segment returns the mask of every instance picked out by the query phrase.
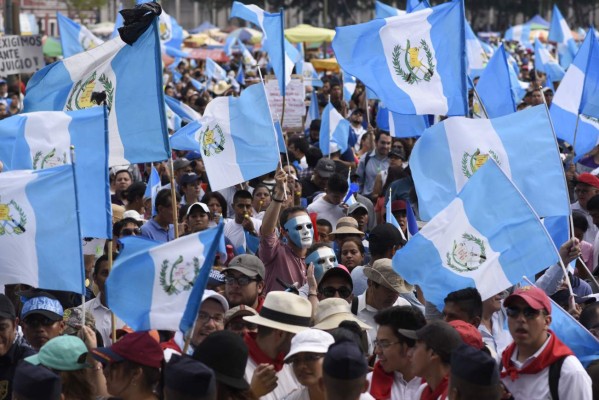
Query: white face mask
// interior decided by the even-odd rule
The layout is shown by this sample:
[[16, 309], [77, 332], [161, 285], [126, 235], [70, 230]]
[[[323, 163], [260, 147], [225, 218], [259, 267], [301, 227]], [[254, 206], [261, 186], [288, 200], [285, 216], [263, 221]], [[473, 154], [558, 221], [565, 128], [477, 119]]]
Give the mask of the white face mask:
[[313, 241], [313, 227], [311, 219], [308, 215], [301, 215], [291, 219], [286, 222], [284, 226], [292, 243], [297, 246], [303, 248], [307, 248], [311, 246]]
[[330, 269], [338, 266], [337, 258], [334, 252], [330, 247], [325, 246], [319, 248], [315, 251], [310, 254], [305, 258], [305, 262], [308, 267], [310, 263], [314, 263], [314, 274], [318, 283], [326, 271]]

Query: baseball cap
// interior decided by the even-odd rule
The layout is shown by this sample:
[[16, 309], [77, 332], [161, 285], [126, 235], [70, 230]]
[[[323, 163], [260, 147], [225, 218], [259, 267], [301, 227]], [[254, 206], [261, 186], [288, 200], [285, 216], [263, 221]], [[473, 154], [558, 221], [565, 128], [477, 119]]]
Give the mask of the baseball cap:
[[38, 292], [36, 296], [28, 299], [24, 302], [21, 312], [21, 319], [24, 320], [30, 315], [39, 314], [55, 321], [59, 321], [63, 319], [63, 315], [64, 313], [63, 308], [59, 301], [53, 296], [44, 292]]
[[[83, 315], [82, 307], [73, 307], [65, 310], [63, 315], [63, 319], [65, 323], [65, 328], [62, 334], [69, 335], [75, 335], [79, 332]], [[85, 325], [89, 327], [93, 330], [95, 330], [95, 319], [92, 313], [88, 309], [85, 312]]]
[[209, 299], [213, 299], [219, 302], [222, 306], [225, 312], [225, 313], [229, 310], [229, 306], [227, 301], [226, 298], [215, 291], [211, 290], [205, 290], [202, 297], [202, 303], [207, 300]]
[[13, 304], [8, 297], [4, 294], [0, 294], [0, 319], [6, 319], [15, 320], [16, 318], [16, 312]]
[[104, 364], [110, 364], [127, 360], [138, 364], [155, 368], [160, 368], [164, 359], [162, 350], [157, 340], [150, 335], [146, 330], [139, 332], [134, 332], [127, 334], [111, 346], [96, 348], [91, 351], [93, 357], [100, 362]]
[[549, 313], [551, 313], [551, 303], [547, 295], [543, 290], [533, 286], [523, 286], [516, 290], [504, 300], [504, 306], [508, 307], [512, 304], [515, 299], [519, 298], [526, 302], [530, 307], [536, 310], [540, 310], [545, 309]]
[[450, 361], [451, 369], [451, 375], [462, 379], [472, 384], [483, 386], [499, 385], [499, 370], [496, 361], [488, 354], [483, 351], [474, 348], [466, 344], [462, 344], [452, 352]]
[[172, 390], [182, 395], [188, 395], [197, 398], [202, 398], [212, 393], [216, 394], [216, 379], [213, 371], [203, 363], [188, 356], [184, 355], [173, 354], [169, 361], [166, 365], [164, 371], [164, 384], [165, 388]]
[[398, 333], [408, 338], [424, 342], [428, 348], [432, 349], [439, 356], [443, 362], [447, 364], [449, 363], [452, 352], [462, 344], [463, 344], [463, 340], [457, 330], [448, 323], [441, 320], [436, 320], [430, 322], [423, 327], [417, 330], [412, 330], [398, 329]]
[[311, 328], [298, 333], [291, 339], [291, 347], [289, 353], [285, 356], [285, 361], [289, 361], [296, 354], [304, 352], [325, 354], [328, 350], [329, 346], [333, 344], [335, 340], [332, 335], [322, 330]]
[[398, 293], [408, 293], [413, 292], [414, 287], [406, 282], [402, 277], [393, 270], [391, 259], [383, 258], [375, 261], [371, 267], [365, 267], [363, 270], [365, 276], [370, 280]]
[[465, 344], [469, 345], [477, 349], [482, 349], [484, 346], [482, 336], [479, 330], [471, 324], [461, 320], [453, 320], [448, 323], [454, 327], [459, 334]]
[[189, 206], [186, 213], [186, 218], [192, 211], [192, 209], [199, 209], [203, 211], [204, 213], [209, 214], [209, 210], [208, 206], [204, 203], [200, 202], [195, 202]]
[[257, 257], [253, 255], [249, 254], [242, 254], [235, 257], [229, 262], [228, 267], [221, 271], [226, 274], [227, 271], [236, 271], [240, 272], [245, 275], [251, 277], [255, 277], [259, 276], [263, 281], [265, 278], [265, 267], [263, 262]]
[[81, 370], [90, 366], [85, 361], [87, 356], [88, 350], [84, 342], [79, 337], [68, 335], [61, 335], [49, 340], [46, 344], [41, 347], [39, 353], [26, 358], [25, 361], [35, 365], [41, 365], [59, 371], [70, 371]]
[[191, 163], [188, 159], [184, 158], [179, 158], [173, 161], [173, 168], [175, 171], [179, 169], [184, 168], [190, 165]]
[[391, 205], [392, 211], [393, 212], [398, 211], [402, 211], [406, 210], [407, 206], [405, 201], [403, 200], [394, 200]]
[[184, 157], [190, 161], [196, 160], [202, 158], [201, 153], [198, 151], [189, 151]]
[[210, 272], [207, 285], [210, 286], [220, 286], [225, 284], [225, 277], [220, 271], [213, 269]]
[[32, 364], [28, 362], [22, 362], [17, 365], [13, 379], [12, 385], [13, 393], [31, 400], [57, 400], [61, 399], [62, 386], [60, 376], [56, 373], [42, 366]]
[[370, 244], [375, 243], [380, 247], [386, 247], [391, 248], [404, 242], [399, 231], [396, 227], [389, 223], [383, 223], [377, 225], [371, 232], [369, 235], [368, 240]]
[[315, 167], [315, 171], [323, 178], [329, 178], [334, 172], [335, 174], [335, 162], [332, 160], [328, 158], [321, 158], [317, 163]]
[[225, 327], [229, 322], [235, 318], [240, 317], [247, 316], [258, 315], [258, 312], [253, 308], [243, 304], [242, 304], [228, 310], [225, 314], [224, 319], [224, 323]]
[[583, 183], [592, 186], [596, 188], [599, 188], [599, 178], [598, 178], [590, 173], [581, 173], [576, 179], [576, 183]]
[[366, 213], [368, 213], [368, 210], [365, 205], [359, 202], [355, 202], [348, 208], [347, 215], [350, 215], [359, 210], [361, 210]]
[[196, 182], [196, 181], [200, 180], [200, 177], [195, 173], [185, 173], [181, 178], [181, 182], [180, 180], [181, 185], [185, 185]]
[[368, 366], [365, 358], [357, 343], [347, 340], [342, 341], [332, 344], [324, 358], [323, 365], [323, 371], [330, 377], [341, 380], [351, 380], [362, 377], [365, 377], [368, 372]]
[[346, 267], [338, 265], [337, 267], [331, 268], [326, 271], [322, 276], [318, 284], [319, 290], [323, 282], [324, 282], [331, 277], [339, 277], [345, 280], [353, 290], [353, 281], [349, 272]]

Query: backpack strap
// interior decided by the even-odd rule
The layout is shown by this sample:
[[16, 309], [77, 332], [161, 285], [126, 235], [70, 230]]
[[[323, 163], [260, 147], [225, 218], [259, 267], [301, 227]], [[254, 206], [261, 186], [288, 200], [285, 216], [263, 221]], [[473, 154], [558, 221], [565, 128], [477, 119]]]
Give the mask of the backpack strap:
[[551, 364], [549, 368], [549, 387], [552, 400], [559, 400], [558, 388], [561, 371], [562, 366], [566, 358], [567, 357], [563, 357], [559, 359], [555, 363]]
[[358, 297], [354, 297], [352, 300], [351, 306], [351, 310], [352, 314], [357, 315], [358, 309]]

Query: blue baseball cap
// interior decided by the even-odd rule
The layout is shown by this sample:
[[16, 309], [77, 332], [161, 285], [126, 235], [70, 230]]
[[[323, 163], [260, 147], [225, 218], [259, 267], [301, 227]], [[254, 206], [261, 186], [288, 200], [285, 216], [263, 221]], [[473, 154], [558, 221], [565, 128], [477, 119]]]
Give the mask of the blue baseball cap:
[[61, 303], [56, 299], [44, 293], [34, 297], [27, 299], [23, 304], [21, 312], [21, 318], [22, 320], [28, 317], [29, 315], [38, 314], [45, 316], [53, 320], [59, 321], [63, 319], [64, 312]]
[[197, 151], [191, 151], [187, 153], [185, 157], [186, 158], [190, 161], [191, 161], [202, 158], [201, 153]]

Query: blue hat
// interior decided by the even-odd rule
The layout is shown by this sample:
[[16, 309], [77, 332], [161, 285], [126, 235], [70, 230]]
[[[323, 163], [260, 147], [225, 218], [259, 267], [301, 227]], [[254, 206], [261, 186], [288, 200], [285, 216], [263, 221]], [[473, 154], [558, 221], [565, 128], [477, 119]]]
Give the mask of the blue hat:
[[60, 302], [56, 299], [44, 293], [40, 293], [38, 296], [27, 299], [24, 303], [21, 312], [21, 320], [25, 319], [27, 316], [35, 314], [40, 314], [58, 322], [63, 319], [63, 308]]
[[345, 380], [351, 380], [366, 376], [368, 372], [368, 366], [365, 357], [359, 347], [354, 341], [343, 340], [330, 346], [327, 353], [324, 358], [323, 365], [323, 371], [329, 376], [336, 379]]
[[17, 365], [13, 379], [13, 391], [18, 395], [31, 400], [59, 400], [61, 397], [62, 388], [60, 376], [54, 372], [42, 366], [30, 364], [29, 362], [23, 361]]
[[220, 271], [212, 269], [210, 272], [207, 284], [209, 286], [217, 286], [224, 285], [225, 283], [225, 275], [220, 272]]
[[201, 153], [197, 151], [191, 151], [186, 154], [185, 158], [190, 161], [202, 158]]
[[484, 386], [496, 385], [499, 384], [499, 370], [496, 362], [489, 354], [475, 348], [466, 344], [460, 346], [451, 353], [451, 374], [464, 380], [469, 383]]
[[203, 363], [188, 356], [173, 354], [166, 366], [164, 372], [164, 381], [165, 389], [169, 389], [174, 391], [181, 395], [193, 395], [194, 397], [209, 398], [211, 394], [216, 394], [216, 380], [214, 372]]

